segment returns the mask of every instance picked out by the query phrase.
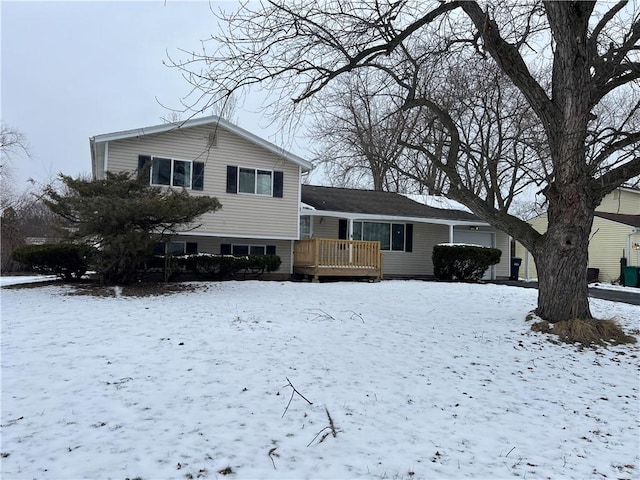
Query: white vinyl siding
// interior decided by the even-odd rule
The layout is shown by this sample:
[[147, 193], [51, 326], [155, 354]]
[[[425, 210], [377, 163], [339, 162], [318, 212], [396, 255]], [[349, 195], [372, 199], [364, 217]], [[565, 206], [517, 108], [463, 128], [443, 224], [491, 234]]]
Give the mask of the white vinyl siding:
[[[298, 204], [300, 184], [300, 167], [220, 127], [217, 132], [217, 144], [215, 148], [207, 148], [212, 127], [200, 126], [140, 137], [109, 142], [109, 171], [136, 171], [139, 155], [149, 155], [153, 157], [173, 158], [204, 163], [204, 189], [200, 192], [189, 191], [195, 195], [202, 194], [217, 197], [223, 208], [216, 212], [203, 215], [198, 222], [201, 226], [195, 231], [207, 234], [242, 236], [252, 238], [269, 238], [296, 239], [298, 234]], [[238, 165], [266, 172], [283, 171], [283, 198], [275, 198], [264, 195], [226, 194], [226, 169], [228, 165]], [[258, 187], [262, 192], [267, 186], [265, 181]]]

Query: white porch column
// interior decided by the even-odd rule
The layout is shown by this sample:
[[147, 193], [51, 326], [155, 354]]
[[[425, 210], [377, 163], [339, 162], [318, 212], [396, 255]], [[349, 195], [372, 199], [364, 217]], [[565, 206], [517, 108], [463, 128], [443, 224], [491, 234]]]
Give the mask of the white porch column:
[[[349, 217], [348, 222], [348, 240], [353, 240], [353, 219]], [[353, 247], [350, 243], [349, 246], [349, 263], [353, 263]]]
[[454, 227], [453, 225], [449, 225], [449, 243], [453, 243], [454, 241]]

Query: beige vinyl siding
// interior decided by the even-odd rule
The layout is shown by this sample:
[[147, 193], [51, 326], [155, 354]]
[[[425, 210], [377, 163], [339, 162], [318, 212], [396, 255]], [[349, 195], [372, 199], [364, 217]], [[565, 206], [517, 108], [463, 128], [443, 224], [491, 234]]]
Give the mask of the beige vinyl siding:
[[449, 227], [445, 225], [421, 223], [413, 223], [413, 245], [412, 252], [401, 252], [387, 251], [383, 252], [384, 270], [384, 275], [409, 276], [429, 276], [433, 275], [433, 266], [432, 259], [433, 247], [440, 243], [444, 243], [449, 241]]
[[250, 245], [261, 246], [274, 245], [276, 248], [276, 254], [281, 258], [282, 263], [278, 273], [292, 273], [292, 262], [291, 257], [292, 241], [286, 240], [259, 240], [248, 238], [216, 237], [201, 237], [190, 235], [181, 235], [174, 238], [175, 241], [196, 242], [198, 245], [198, 253], [203, 253], [220, 254], [220, 247], [222, 244], [241, 245]]
[[[298, 204], [300, 184], [300, 167], [240, 137], [221, 128], [217, 130], [217, 145], [208, 150], [207, 146], [209, 135], [215, 129], [211, 126], [203, 126], [165, 132], [160, 134], [109, 142], [108, 153], [108, 167], [110, 171], [133, 171], [137, 169], [138, 155], [162, 156], [179, 160], [205, 162], [203, 192], [189, 190], [192, 194], [215, 196], [222, 203], [222, 209], [217, 212], [204, 215], [200, 219], [201, 226], [195, 231], [203, 234], [240, 236], [264, 238], [296, 239], [298, 235]], [[245, 194], [226, 194], [226, 177], [228, 165], [283, 172], [283, 198]]]
[[496, 248], [502, 251], [500, 262], [495, 267], [495, 274], [496, 278], [500, 278], [509, 277], [511, 273], [510, 270], [511, 260], [510, 256], [511, 246], [511, 239], [507, 233], [500, 231], [495, 231], [495, 248]]
[[[638, 265], [638, 252], [632, 250], [630, 255], [628, 246], [629, 236], [633, 229], [629, 226], [595, 216], [590, 236], [589, 249], [589, 268], [599, 268], [599, 280], [605, 282], [612, 282], [618, 280], [620, 273], [620, 259], [624, 253], [628, 260], [628, 265]], [[537, 278], [537, 272], [533, 258], [520, 243], [516, 243], [516, 255], [524, 260], [520, 270], [520, 277], [532, 279]], [[546, 216], [542, 216], [529, 221], [538, 232], [545, 233], [547, 224]], [[631, 236], [631, 245], [635, 238], [639, 238], [640, 234]]]
[[[413, 223], [413, 252], [383, 251], [384, 269], [384, 275], [401, 276], [433, 276], [432, 252], [435, 245], [449, 242], [449, 225], [423, 223]], [[313, 224], [312, 233], [313, 238], [321, 238], [338, 239], [339, 219], [334, 217], [316, 217], [312, 217]], [[509, 244], [509, 236], [502, 232], [496, 232], [494, 236], [495, 244], [502, 252], [501, 260], [495, 269], [495, 277], [508, 277], [510, 273]], [[495, 232], [491, 228], [486, 228], [486, 231]], [[393, 223], [403, 223], [398, 220]]]
[[640, 215], [640, 192], [619, 189], [612, 192], [604, 198], [601, 204], [595, 209], [598, 211], [612, 213], [636, 215]]
[[315, 217], [311, 217], [313, 223], [312, 226], [312, 237], [317, 238], [337, 239], [339, 234], [339, 219], [334, 217]]
[[627, 243], [628, 237], [632, 230], [632, 227], [608, 220], [596, 217], [591, 232], [589, 247], [589, 267], [600, 269], [599, 276], [600, 281], [611, 282], [617, 280], [620, 275], [620, 259], [624, 253], [628, 260], [628, 265], [638, 265], [637, 260], [637, 252], [633, 251], [629, 252]]

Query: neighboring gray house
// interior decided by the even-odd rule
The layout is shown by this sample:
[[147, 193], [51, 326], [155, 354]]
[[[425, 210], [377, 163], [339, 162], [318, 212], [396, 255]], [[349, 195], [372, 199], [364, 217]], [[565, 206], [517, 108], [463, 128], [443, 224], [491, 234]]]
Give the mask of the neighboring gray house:
[[383, 272], [385, 277], [427, 278], [433, 275], [432, 252], [435, 245], [441, 243], [464, 243], [495, 247], [503, 252], [501, 261], [487, 272], [486, 278], [508, 277], [510, 273], [510, 240], [507, 234], [497, 230], [471, 213], [458, 210], [452, 210], [429, 207], [396, 193], [342, 188], [303, 185], [301, 201], [301, 238], [317, 238], [379, 241], [383, 257]]

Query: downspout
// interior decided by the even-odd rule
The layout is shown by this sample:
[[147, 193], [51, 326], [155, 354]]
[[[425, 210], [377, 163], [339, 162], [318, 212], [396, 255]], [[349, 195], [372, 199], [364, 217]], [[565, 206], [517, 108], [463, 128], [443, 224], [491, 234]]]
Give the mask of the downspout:
[[[634, 227], [633, 227], [630, 232], [627, 236], [627, 254], [629, 259], [631, 259], [632, 251], [633, 251], [631, 241], [631, 237], [637, 233], [638, 233], [638, 229]], [[636, 266], [639, 266], [640, 260], [640, 251], [638, 251], [638, 253], [636, 257]]]
[[104, 178], [106, 178], [106, 176], [108, 169], [108, 158], [109, 142], [105, 142], [104, 164]]

